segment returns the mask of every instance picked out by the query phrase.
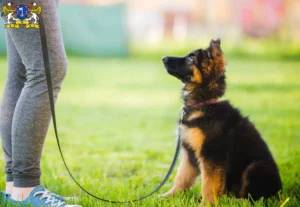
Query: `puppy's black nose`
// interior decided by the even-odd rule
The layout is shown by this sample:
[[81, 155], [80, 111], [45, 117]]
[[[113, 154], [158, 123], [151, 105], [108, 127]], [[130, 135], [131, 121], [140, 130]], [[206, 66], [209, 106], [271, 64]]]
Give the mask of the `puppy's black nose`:
[[162, 58], [163, 63], [166, 63], [167, 62], [169, 58], [166, 56]]

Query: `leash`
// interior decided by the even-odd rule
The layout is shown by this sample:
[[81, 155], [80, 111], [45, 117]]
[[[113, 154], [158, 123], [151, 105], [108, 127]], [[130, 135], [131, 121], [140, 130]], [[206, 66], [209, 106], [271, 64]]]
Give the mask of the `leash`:
[[59, 151], [64, 164], [70, 176], [73, 180], [78, 186], [79, 188], [92, 197], [99, 200], [106, 202], [120, 204], [140, 201], [152, 195], [158, 191], [164, 185], [171, 175], [174, 168], [180, 152], [180, 148], [181, 142], [179, 136], [178, 137], [176, 149], [174, 157], [169, 169], [166, 175], [160, 184], [152, 191], [144, 196], [141, 197], [136, 199], [130, 200], [120, 201], [110, 200], [103, 198], [97, 196], [91, 193], [83, 187], [82, 186], [75, 178], [72, 174], [64, 158], [59, 139], [57, 126], [56, 119], [54, 102], [52, 86], [51, 72], [50, 69], [48, 49], [47, 44], [47, 40], [44, 23], [43, 20], [42, 15], [40, 15], [39, 24], [40, 22], [40, 34], [42, 49], [44, 64], [46, 76], [48, 91], [49, 98], [53, 124], [54, 128], [55, 135]]

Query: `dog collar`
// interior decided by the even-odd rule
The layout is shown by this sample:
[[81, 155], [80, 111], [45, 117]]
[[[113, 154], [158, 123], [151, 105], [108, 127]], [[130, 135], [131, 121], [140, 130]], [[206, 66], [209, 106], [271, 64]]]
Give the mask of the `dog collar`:
[[190, 111], [195, 109], [199, 109], [205, 105], [208, 105], [209, 104], [218, 102], [218, 99], [216, 98], [214, 99], [213, 99], [202, 102], [197, 103], [193, 105], [187, 105], [183, 106], [182, 110], [183, 110], [184, 113], [186, 113]]

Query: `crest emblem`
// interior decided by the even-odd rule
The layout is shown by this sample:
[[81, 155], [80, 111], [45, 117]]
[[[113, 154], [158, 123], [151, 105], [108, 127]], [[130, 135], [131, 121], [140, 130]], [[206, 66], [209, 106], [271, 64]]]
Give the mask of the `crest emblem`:
[[20, 25], [25, 25], [25, 28], [39, 28], [39, 24], [38, 19], [39, 21], [39, 16], [38, 16], [42, 11], [42, 7], [38, 5], [36, 4], [38, 3], [33, 3], [26, 5], [21, 4], [19, 5], [11, 2], [9, 3], [8, 3], [2, 7], [2, 12], [4, 13], [6, 22], [5, 27], [6, 28], [20, 28]]
[[17, 12], [17, 17], [21, 20], [22, 20], [26, 19], [28, 15], [27, 12], [29, 11], [28, 6], [24, 5], [18, 5], [15, 9]]

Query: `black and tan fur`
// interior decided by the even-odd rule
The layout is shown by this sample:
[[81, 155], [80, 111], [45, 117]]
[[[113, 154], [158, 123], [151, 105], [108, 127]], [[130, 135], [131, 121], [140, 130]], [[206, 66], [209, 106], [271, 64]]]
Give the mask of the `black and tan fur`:
[[[253, 124], [227, 101], [219, 101], [219, 102], [207, 104], [198, 109], [192, 110], [185, 114], [179, 124], [178, 129], [183, 149], [181, 162], [175, 179], [174, 186], [164, 196], [174, 195], [176, 192], [185, 190], [191, 187], [194, 183], [198, 175], [201, 175], [201, 180], [202, 196], [203, 200], [201, 205], [214, 204], [214, 198], [218, 198], [225, 193], [229, 193], [234, 195], [238, 198], [249, 198], [249, 194], [254, 201], [262, 197], [266, 198], [277, 195], [282, 187], [280, 178], [276, 164], [266, 144], [263, 140]], [[182, 91], [182, 96], [185, 105], [192, 105], [201, 102], [221, 97], [224, 95], [226, 87], [225, 76], [225, 60], [220, 47], [220, 39], [214, 41], [213, 39], [207, 49], [198, 49], [193, 51], [184, 57], [164, 57], [163, 61], [168, 73], [180, 79], [184, 84]]]

